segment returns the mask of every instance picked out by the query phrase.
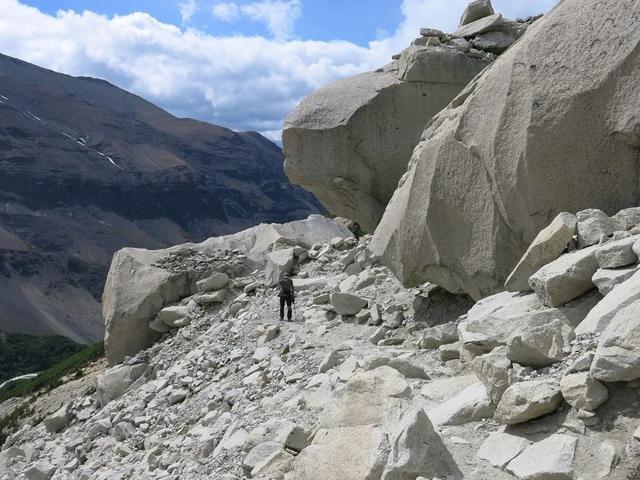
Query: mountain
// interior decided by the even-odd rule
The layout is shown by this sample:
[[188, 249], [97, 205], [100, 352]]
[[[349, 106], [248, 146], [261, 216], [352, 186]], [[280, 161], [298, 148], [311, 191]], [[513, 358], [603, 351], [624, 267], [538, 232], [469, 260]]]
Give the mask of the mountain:
[[112, 253], [125, 246], [156, 248], [234, 232], [261, 222], [280, 222], [302, 218], [322, 209], [314, 197], [289, 183], [284, 173], [281, 148], [255, 132], [238, 132], [195, 120], [177, 118], [154, 105], [103, 80], [64, 75], [0, 54], [0, 277], [0, 328], [6, 331], [62, 334], [82, 343], [97, 340], [104, 334], [98, 305]]

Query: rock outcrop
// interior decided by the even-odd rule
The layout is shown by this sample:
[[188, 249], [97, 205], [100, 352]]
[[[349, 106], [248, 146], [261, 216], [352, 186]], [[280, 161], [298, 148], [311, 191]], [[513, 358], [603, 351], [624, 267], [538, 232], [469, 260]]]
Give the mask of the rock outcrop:
[[[284, 224], [263, 224], [232, 235], [211, 238], [200, 244], [187, 244], [160, 250], [149, 250], [125, 248], [115, 254], [109, 272], [103, 296], [103, 313], [105, 324], [105, 349], [109, 363], [113, 365], [151, 345], [160, 332], [165, 331], [166, 321], [150, 325], [158, 313], [166, 306], [200, 291], [223, 286], [227, 283], [229, 274], [233, 276], [253, 270], [257, 266], [263, 266], [270, 260], [269, 284], [274, 286], [280, 273], [274, 273], [273, 255], [289, 252], [293, 257], [293, 248], [278, 250], [277, 254], [269, 253], [274, 247], [296, 245], [308, 248], [317, 243], [333, 239], [353, 238], [352, 233], [339, 223], [318, 215], [311, 215], [308, 219]], [[220, 303], [224, 295], [208, 298], [203, 295], [195, 299], [201, 303]], [[243, 254], [229, 257], [231, 251]], [[228, 271], [218, 272], [221, 265]], [[288, 264], [288, 271], [293, 266]]]
[[[376, 71], [341, 80], [324, 87], [303, 100], [285, 121], [283, 140], [285, 156], [285, 170], [290, 180], [313, 192], [330, 212], [356, 220], [367, 233], [374, 231], [409, 161], [426, 123], [443, 108], [481, 71], [520, 36], [529, 23], [508, 21], [500, 16], [487, 27], [470, 33], [447, 34], [433, 29], [422, 29], [420, 36], [392, 62]], [[488, 0], [464, 13], [463, 22], [474, 18], [478, 22], [492, 8]], [[474, 21], [462, 28], [473, 29]]]
[[635, 113], [640, 102], [640, 94], [636, 86], [639, 79], [638, 35], [640, 6], [632, 0], [565, 0], [531, 27], [520, 41], [495, 61], [428, 124], [373, 239], [372, 248], [406, 285], [416, 285], [429, 280], [453, 292], [466, 292], [476, 299], [498, 291], [526, 248], [545, 225], [560, 211], [576, 211], [595, 206], [609, 214], [638, 202], [637, 184], [638, 118]]

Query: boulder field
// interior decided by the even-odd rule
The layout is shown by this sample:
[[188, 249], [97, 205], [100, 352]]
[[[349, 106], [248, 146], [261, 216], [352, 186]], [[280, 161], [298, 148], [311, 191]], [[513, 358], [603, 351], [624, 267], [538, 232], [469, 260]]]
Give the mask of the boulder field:
[[[638, 274], [617, 278], [603, 290], [597, 283], [613, 257], [623, 270], [638, 269], [640, 209], [628, 210], [611, 218], [596, 210], [574, 214], [576, 222], [561, 221], [573, 216], [563, 211], [538, 242], [557, 244], [556, 227], [566, 233], [564, 249], [553, 254], [535, 242], [519, 265], [538, 265], [519, 291], [505, 291], [475, 303], [430, 284], [406, 289], [370, 250], [371, 235], [357, 239], [332, 220], [313, 218], [292, 224], [265, 226], [235, 235], [234, 250], [226, 237], [208, 240], [209, 250], [192, 251], [193, 245], [147, 252], [137, 266], [114, 259], [112, 279], [127, 278], [111, 307], [109, 320], [129, 318], [134, 323], [114, 323], [108, 338], [108, 351], [122, 351], [143, 323], [154, 335], [146, 348], [130, 351], [117, 366], [95, 365], [50, 392], [20, 401], [38, 413], [21, 420], [21, 428], [10, 432], [0, 451], [0, 479], [104, 480], [134, 478], [148, 479], [395, 480], [485, 480], [628, 479], [637, 471], [640, 455], [639, 419], [640, 357]], [[277, 292], [271, 285], [284, 272], [291, 274], [297, 292], [293, 322], [279, 322]], [[334, 237], [309, 245], [309, 230], [331, 232]], [[166, 294], [167, 285], [187, 285], [194, 277], [194, 286], [172, 297]], [[614, 220], [617, 230], [604, 235], [597, 232]], [[581, 245], [577, 237], [599, 239], [594, 245]], [[595, 270], [581, 267], [587, 257], [595, 261]], [[274, 242], [273, 232], [289, 232]], [[550, 305], [558, 297], [566, 303]]]

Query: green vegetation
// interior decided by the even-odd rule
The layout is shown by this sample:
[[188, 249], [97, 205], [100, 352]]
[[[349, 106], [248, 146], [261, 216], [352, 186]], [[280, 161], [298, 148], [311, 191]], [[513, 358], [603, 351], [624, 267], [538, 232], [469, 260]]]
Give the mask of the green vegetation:
[[[84, 367], [104, 356], [104, 346], [102, 341], [84, 349], [66, 358], [43, 371], [36, 378], [14, 382], [0, 389], [0, 403], [15, 397], [23, 397], [30, 394], [51, 390], [62, 384], [63, 377], [71, 375], [75, 378], [80, 378]], [[0, 445], [3, 444], [8, 434], [17, 428], [20, 419], [33, 413], [30, 404], [34, 397], [23, 403], [6, 416], [0, 418]]]
[[43, 371], [36, 377], [28, 380], [24, 380], [7, 386], [0, 390], [0, 404], [9, 398], [20, 397], [42, 390], [51, 390], [62, 383], [62, 377], [69, 375], [81, 376], [81, 370], [88, 364], [104, 356], [104, 347], [103, 342], [99, 342], [76, 353], [66, 358], [58, 363]]
[[20, 333], [8, 333], [0, 331], [0, 383], [9, 379], [20, 375], [42, 371], [65, 358], [82, 350], [85, 346], [74, 342], [66, 337], [54, 335], [37, 336]]

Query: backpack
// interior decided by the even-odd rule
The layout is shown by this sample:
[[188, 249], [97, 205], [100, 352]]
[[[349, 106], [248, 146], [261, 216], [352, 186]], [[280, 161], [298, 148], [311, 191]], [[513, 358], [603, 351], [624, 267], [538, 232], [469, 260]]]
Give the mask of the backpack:
[[293, 295], [293, 282], [289, 279], [284, 279], [280, 281], [280, 296], [285, 297], [292, 297]]

